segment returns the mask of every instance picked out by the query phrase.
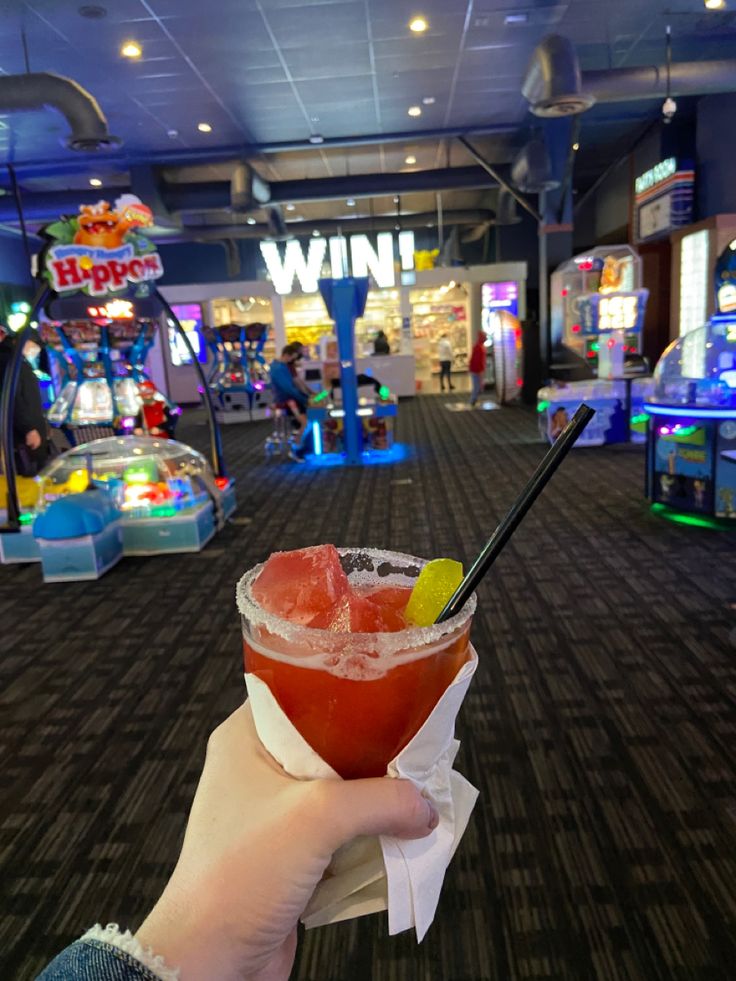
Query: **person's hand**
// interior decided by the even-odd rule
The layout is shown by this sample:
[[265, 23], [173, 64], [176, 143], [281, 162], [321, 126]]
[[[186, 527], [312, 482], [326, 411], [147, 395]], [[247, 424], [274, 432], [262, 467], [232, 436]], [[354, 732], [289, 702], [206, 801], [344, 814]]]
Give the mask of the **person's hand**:
[[234, 712], [210, 737], [204, 768], [193, 803], [179, 861], [159, 901], [136, 934], [139, 941], [164, 957], [170, 967], [180, 966], [182, 981], [287, 981], [296, 951], [296, 924], [336, 849], [357, 836], [382, 834], [416, 839], [428, 835], [439, 823], [435, 809], [410, 782], [386, 778], [358, 780], [297, 780], [287, 775], [261, 745], [248, 703]]
[[36, 450], [41, 446], [42, 440], [40, 433], [35, 429], [28, 432], [25, 437], [25, 445], [32, 450]]

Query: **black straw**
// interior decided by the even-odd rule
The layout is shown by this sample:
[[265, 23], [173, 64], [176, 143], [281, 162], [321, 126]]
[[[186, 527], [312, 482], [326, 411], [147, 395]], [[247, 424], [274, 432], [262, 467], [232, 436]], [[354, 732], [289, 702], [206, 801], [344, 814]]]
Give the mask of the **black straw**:
[[463, 607], [563, 460], [596, 412], [583, 402], [556, 441], [541, 461], [522, 492], [505, 517], [488, 540], [478, 557], [438, 617], [436, 622], [441, 623], [458, 613]]

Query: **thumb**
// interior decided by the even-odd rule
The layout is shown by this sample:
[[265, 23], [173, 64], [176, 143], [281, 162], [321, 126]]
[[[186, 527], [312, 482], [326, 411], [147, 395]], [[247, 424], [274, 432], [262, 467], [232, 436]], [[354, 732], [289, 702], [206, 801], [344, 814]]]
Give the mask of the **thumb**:
[[433, 804], [409, 781], [384, 777], [380, 778], [343, 781], [329, 781], [330, 792], [334, 797], [329, 808], [334, 818], [331, 829], [335, 837], [335, 849], [359, 835], [388, 835], [401, 838], [416, 839], [429, 835], [439, 824], [439, 815]]

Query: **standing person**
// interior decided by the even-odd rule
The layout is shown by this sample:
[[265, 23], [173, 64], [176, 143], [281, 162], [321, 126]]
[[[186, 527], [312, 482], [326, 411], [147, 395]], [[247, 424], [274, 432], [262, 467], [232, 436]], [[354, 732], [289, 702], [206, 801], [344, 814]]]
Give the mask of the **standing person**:
[[304, 379], [298, 374], [298, 363], [304, 358], [303, 343], [296, 341], [288, 345], [292, 350], [294, 354], [294, 358], [288, 365], [289, 370], [295, 385], [308, 399], [314, 394]]
[[[38, 379], [28, 361], [22, 356], [13, 409], [13, 432], [16, 469], [20, 476], [34, 477], [42, 468], [49, 457], [47, 429]], [[0, 392], [5, 382], [6, 374], [9, 369], [14, 351], [14, 342], [4, 325], [0, 324]]]
[[306, 414], [308, 397], [297, 385], [291, 369], [298, 359], [300, 353], [291, 345], [286, 345], [282, 350], [281, 355], [270, 364], [270, 378], [276, 404], [284, 409], [298, 423], [294, 436], [297, 443], [296, 449], [289, 451], [289, 457], [293, 462], [302, 463], [306, 462], [304, 458], [309, 448], [309, 440]]
[[470, 402], [471, 406], [475, 406], [480, 395], [483, 390], [486, 367], [486, 351], [485, 346], [486, 334], [482, 330], [478, 332], [477, 339], [473, 347], [469, 364], [469, 370], [471, 378], [471, 397]]
[[445, 380], [446, 380], [450, 391], [455, 390], [451, 380], [451, 372], [453, 357], [453, 349], [447, 333], [443, 333], [438, 341], [437, 350], [440, 369], [440, 390], [445, 391]]
[[390, 355], [391, 352], [389, 342], [387, 336], [383, 330], [379, 330], [374, 339], [374, 355]]

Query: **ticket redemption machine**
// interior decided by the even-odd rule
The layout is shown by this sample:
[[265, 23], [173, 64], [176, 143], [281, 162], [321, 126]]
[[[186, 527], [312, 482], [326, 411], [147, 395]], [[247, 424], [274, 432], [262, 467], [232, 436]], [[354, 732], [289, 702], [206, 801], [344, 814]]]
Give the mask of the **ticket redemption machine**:
[[[234, 484], [225, 474], [219, 432], [203, 374], [199, 368], [209, 426], [211, 462], [187, 446], [148, 434], [120, 436], [90, 427], [84, 432], [88, 439], [52, 460], [35, 478], [17, 478], [14, 451], [13, 418], [23, 350], [32, 330], [27, 326], [20, 334], [0, 395], [0, 460], [3, 476], [0, 480], [0, 563], [41, 562], [45, 581], [97, 579], [125, 554], [147, 554], [199, 550], [223, 525], [236, 506]], [[163, 274], [160, 256], [151, 242], [139, 231], [152, 223], [152, 211], [131, 195], [122, 195], [112, 208], [107, 202], [82, 207], [78, 216], [64, 218], [45, 229], [48, 243], [38, 259], [39, 287], [28, 320], [38, 320], [51, 300], [74, 296], [96, 306], [132, 289], [136, 297], [153, 299], [178, 328], [192, 355], [191, 345], [165, 299], [157, 292], [154, 281]], [[81, 376], [70, 377], [68, 403], [73, 408], [85, 384], [98, 380], [97, 368], [88, 378], [83, 357], [76, 364], [62, 342], [62, 346]], [[94, 365], [101, 364], [99, 393], [104, 389], [114, 405], [116, 376], [106, 374], [113, 362], [96, 351]], [[133, 354], [133, 365], [142, 360]]]
[[736, 239], [722, 254], [716, 266], [716, 313], [708, 323], [687, 333], [671, 344], [660, 358], [654, 373], [654, 392], [645, 405], [648, 420], [646, 495], [657, 509], [683, 523], [706, 524], [714, 518], [736, 523]]
[[319, 281], [320, 291], [328, 311], [336, 326], [336, 351], [325, 348], [325, 388], [312, 398], [307, 413], [307, 424], [312, 427], [314, 457], [332, 457], [330, 461], [354, 465], [368, 462], [373, 454], [380, 457], [393, 447], [393, 424], [397, 414], [397, 399], [378, 381], [356, 372], [354, 335], [356, 319], [363, 315], [369, 286], [368, 278], [347, 277], [342, 279], [323, 279]]
[[641, 259], [629, 245], [598, 247], [565, 263], [551, 277], [551, 309], [552, 341], [558, 367], [575, 376], [576, 380], [549, 384], [538, 392], [537, 407], [541, 436], [553, 443], [580, 403], [584, 401], [596, 409], [596, 415], [577, 442], [577, 446], [590, 446], [629, 441], [645, 442], [646, 436], [646, 416], [643, 410], [644, 399], [651, 393], [651, 380], [647, 377], [647, 367], [641, 356], [641, 340], [648, 290], [642, 287]]

